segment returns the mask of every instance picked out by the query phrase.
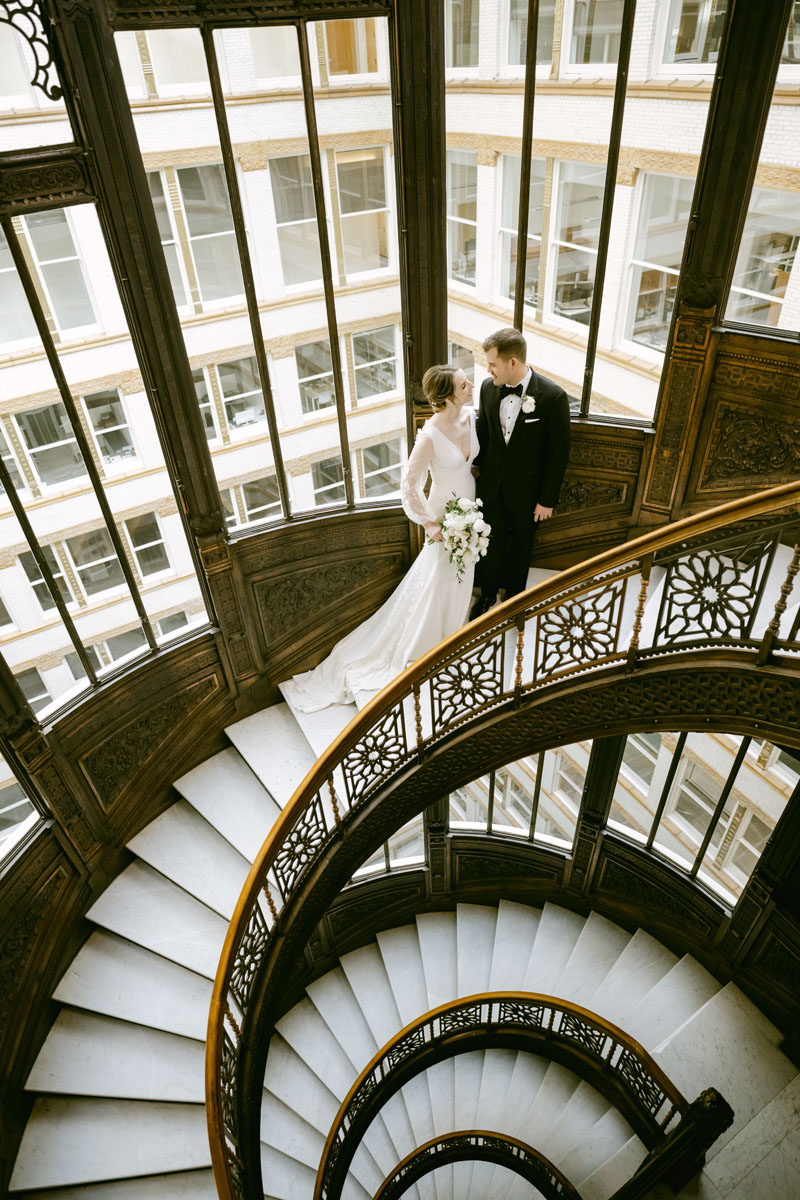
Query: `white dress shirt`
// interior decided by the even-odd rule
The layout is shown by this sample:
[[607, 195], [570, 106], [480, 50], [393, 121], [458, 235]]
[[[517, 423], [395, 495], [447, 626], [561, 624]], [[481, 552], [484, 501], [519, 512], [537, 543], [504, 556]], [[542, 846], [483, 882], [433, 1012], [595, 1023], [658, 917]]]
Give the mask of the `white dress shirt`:
[[512, 433], [532, 376], [532, 372], [529, 367], [521, 383], [522, 395], [516, 395], [511, 394], [503, 397], [500, 403], [499, 415], [505, 441], [507, 444]]

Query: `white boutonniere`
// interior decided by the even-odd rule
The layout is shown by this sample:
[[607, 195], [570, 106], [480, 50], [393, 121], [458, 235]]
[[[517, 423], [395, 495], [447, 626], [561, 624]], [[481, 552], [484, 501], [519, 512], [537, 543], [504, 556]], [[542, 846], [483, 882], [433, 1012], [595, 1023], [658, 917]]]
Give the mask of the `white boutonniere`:
[[528, 414], [534, 412], [536, 407], [536, 398], [532, 396], [527, 396], [523, 401], [521, 408], [521, 412]]

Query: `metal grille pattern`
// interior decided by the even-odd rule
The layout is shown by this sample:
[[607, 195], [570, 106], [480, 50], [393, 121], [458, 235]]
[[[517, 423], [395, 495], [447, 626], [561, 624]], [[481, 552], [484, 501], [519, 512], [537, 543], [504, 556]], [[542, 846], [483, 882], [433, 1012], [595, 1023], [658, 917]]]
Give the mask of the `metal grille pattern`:
[[472, 714], [485, 705], [500, 698], [503, 692], [503, 658], [504, 636], [491, 631], [495, 635], [449, 663], [430, 678], [435, 730], [440, 730], [464, 716]]
[[269, 930], [260, 908], [256, 905], [251, 913], [245, 933], [237, 948], [230, 983], [230, 990], [241, 1011], [245, 1009], [254, 977], [265, 953], [269, 935]]
[[625, 585], [625, 580], [616, 580], [547, 610], [538, 617], [537, 633], [536, 676], [552, 675], [574, 666], [606, 660], [617, 650], [620, 628], [620, 616]]
[[317, 851], [322, 845], [328, 833], [323, 808], [319, 794], [317, 794], [290, 831], [276, 856], [274, 866], [275, 875], [285, 897], [293, 890], [302, 874], [315, 857]]
[[371, 730], [362, 737], [344, 758], [342, 764], [348, 800], [352, 808], [357, 806], [374, 786], [383, 781], [409, 756], [405, 736], [403, 709], [398, 704], [382, 717]]

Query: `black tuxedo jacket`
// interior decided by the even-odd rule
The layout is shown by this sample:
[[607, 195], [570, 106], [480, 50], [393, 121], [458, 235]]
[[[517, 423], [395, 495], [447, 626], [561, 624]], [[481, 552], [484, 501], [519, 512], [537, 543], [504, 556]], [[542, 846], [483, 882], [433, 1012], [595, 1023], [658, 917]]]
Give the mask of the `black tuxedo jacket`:
[[535, 409], [531, 412], [519, 411], [509, 442], [505, 442], [500, 420], [500, 390], [489, 377], [482, 382], [477, 427], [480, 449], [476, 462], [479, 467], [478, 494], [485, 503], [501, 498], [508, 507], [527, 506], [532, 516], [536, 503], [555, 508], [568, 460], [570, 435], [570, 413], [566, 392], [554, 382], [532, 371], [524, 401], [528, 396], [535, 399]]

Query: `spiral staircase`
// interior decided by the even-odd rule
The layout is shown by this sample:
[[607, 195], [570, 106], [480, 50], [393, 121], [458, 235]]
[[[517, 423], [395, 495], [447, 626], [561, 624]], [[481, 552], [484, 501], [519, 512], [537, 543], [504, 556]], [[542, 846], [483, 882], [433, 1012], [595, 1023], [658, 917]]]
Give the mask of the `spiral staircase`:
[[[88, 911], [91, 933], [53, 994], [59, 1012], [27, 1082], [35, 1099], [12, 1176], [12, 1193], [33, 1200], [199, 1199], [217, 1195], [209, 1148], [204, 1099], [204, 1045], [212, 986], [229, 923], [251, 867], [280, 815], [323, 751], [357, 712], [353, 705], [301, 716], [281, 702], [228, 728], [229, 746], [175, 782], [176, 802], [128, 843], [133, 859]], [[585, 917], [551, 903], [537, 908], [502, 900], [497, 908], [460, 903], [454, 912], [419, 913], [414, 923], [384, 930], [307, 986], [305, 997], [281, 1017], [270, 1045], [261, 1098], [261, 1158], [265, 1200], [310, 1200], [325, 1140], [337, 1110], [364, 1066], [399, 1029], [440, 1004], [496, 989], [542, 993], [571, 1002], [618, 1026], [643, 1046], [689, 1100], [712, 1085], [732, 1104], [735, 1121], [711, 1148], [703, 1174], [682, 1195], [710, 1200], [800, 1195], [797, 1110], [800, 1100], [798, 1070], [779, 1049], [781, 1034], [734, 985], [722, 985], [689, 956], [679, 958], [641, 929], [632, 933], [593, 913]], [[349, 1200], [373, 1195], [401, 1159], [427, 1140], [458, 1129], [499, 1130], [537, 1146], [576, 1186], [583, 1200], [607, 1200], [631, 1175], [647, 1152], [634, 1131], [604, 1097], [566, 1068], [527, 1052], [489, 1049], [464, 1053], [428, 1068], [394, 1095], [371, 1125], [351, 1165], [343, 1194]], [[432, 1172], [408, 1189], [419, 1200], [507, 1200], [538, 1195], [531, 1185], [491, 1163], [456, 1163]], [[628, 642], [655, 620], [648, 608], [636, 614], [628, 579], [623, 604]], [[758, 601], [767, 615], [786, 578], [786, 556], [770, 558], [771, 582]], [[783, 606], [780, 629], [792, 621], [796, 597]], [[659, 604], [660, 577], [654, 575], [650, 604]]]

